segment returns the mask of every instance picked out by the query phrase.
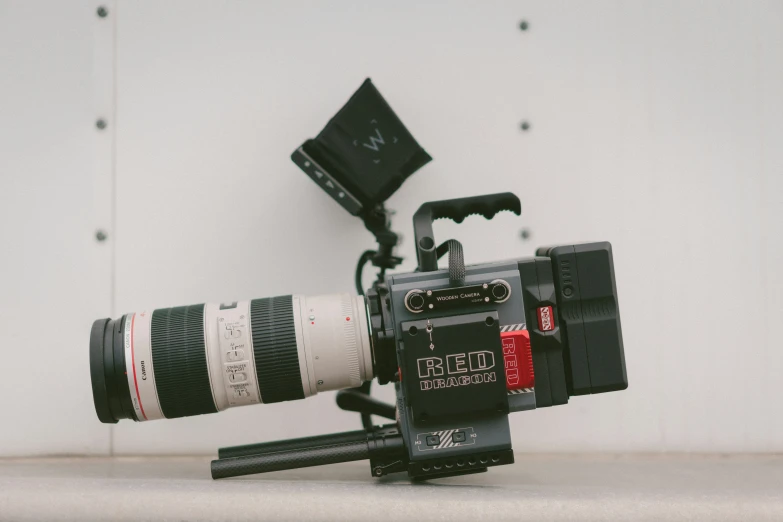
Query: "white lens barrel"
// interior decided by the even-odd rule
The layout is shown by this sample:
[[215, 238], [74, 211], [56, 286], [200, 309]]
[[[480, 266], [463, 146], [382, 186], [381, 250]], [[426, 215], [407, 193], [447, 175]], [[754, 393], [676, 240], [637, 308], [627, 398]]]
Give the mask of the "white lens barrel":
[[127, 314], [125, 323], [124, 348], [129, 388], [137, 419], [141, 421], [164, 418], [160, 405], [155, 384], [155, 376], [151, 351], [151, 313], [147, 312]]
[[373, 378], [373, 364], [370, 330], [364, 297], [345, 294], [319, 296], [296, 295], [220, 304], [195, 305], [128, 315], [124, 322], [123, 349], [130, 399], [136, 419], [140, 421], [209, 413], [237, 406], [301, 399], [325, 391], [356, 387]]
[[302, 380], [306, 396], [314, 395], [318, 392], [356, 387], [373, 378], [373, 365], [367, 314], [364, 297], [345, 294], [334, 294], [321, 296], [293, 296], [295, 310], [299, 312], [297, 335], [298, 343], [300, 347], [300, 364], [303, 371]]
[[250, 301], [240, 301], [229, 305], [209, 303], [205, 305], [205, 320], [206, 350], [211, 387], [217, 410], [221, 411], [230, 407], [252, 404], [257, 404], [261, 402], [257, 378], [250, 325]]

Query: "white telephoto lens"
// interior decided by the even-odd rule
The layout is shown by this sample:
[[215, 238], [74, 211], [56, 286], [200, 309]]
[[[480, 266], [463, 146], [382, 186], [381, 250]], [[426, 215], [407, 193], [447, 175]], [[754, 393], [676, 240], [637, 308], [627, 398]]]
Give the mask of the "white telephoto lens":
[[220, 304], [193, 305], [129, 314], [117, 321], [97, 320], [91, 338], [91, 364], [96, 410], [102, 422], [115, 422], [122, 417], [141, 421], [212, 413], [236, 406], [302, 399], [323, 391], [356, 387], [373, 378], [373, 360], [369, 323], [364, 297], [346, 294], [318, 296], [293, 295]]

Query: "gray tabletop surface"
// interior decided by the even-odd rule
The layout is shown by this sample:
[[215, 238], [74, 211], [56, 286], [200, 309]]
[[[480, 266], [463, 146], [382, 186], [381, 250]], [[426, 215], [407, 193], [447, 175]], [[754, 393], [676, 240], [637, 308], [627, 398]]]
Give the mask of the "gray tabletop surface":
[[0, 459], [0, 520], [257, 520], [417, 521], [591, 520], [783, 520], [783, 455], [544, 455], [516, 454], [516, 464], [495, 468], [486, 473], [413, 484], [403, 476], [372, 479], [366, 461], [214, 481], [209, 476], [209, 458], [200, 457], [159, 457]]

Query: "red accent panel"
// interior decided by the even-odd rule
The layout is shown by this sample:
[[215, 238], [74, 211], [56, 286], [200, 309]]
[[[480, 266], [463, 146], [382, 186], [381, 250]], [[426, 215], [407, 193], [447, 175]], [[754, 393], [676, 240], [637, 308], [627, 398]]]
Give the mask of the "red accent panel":
[[502, 332], [501, 337], [507, 388], [509, 390], [514, 390], [524, 388], [533, 388], [535, 383], [531, 347], [529, 338], [529, 334], [527, 330], [517, 330], [519, 331]]
[[539, 331], [550, 331], [554, 329], [554, 323], [553, 306], [544, 306], [537, 309]]

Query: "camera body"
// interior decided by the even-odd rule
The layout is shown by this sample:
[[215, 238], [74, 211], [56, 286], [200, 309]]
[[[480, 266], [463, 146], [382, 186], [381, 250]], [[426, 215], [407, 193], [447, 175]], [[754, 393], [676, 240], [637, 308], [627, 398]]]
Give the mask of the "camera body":
[[[512, 192], [424, 203], [412, 218], [418, 268], [411, 273], [386, 274], [403, 260], [394, 253], [399, 240], [383, 202], [414, 172], [431, 160], [368, 79], [316, 137], [306, 141], [291, 155], [293, 162], [344, 209], [361, 219], [378, 244], [360, 256], [355, 275], [356, 295], [291, 295], [221, 303], [204, 303], [125, 314], [117, 319], [96, 319], [90, 332], [89, 357], [94, 406], [99, 420], [108, 424], [124, 419], [143, 421], [215, 413], [231, 407], [302, 399], [335, 389], [339, 408], [361, 413], [363, 430], [219, 449], [210, 469], [214, 479], [368, 459], [374, 476], [406, 471], [412, 479], [428, 479], [485, 471], [490, 467], [514, 462], [508, 414], [567, 403], [570, 396], [626, 389], [627, 381], [611, 246], [608, 242], [540, 248], [535, 257], [465, 266], [462, 245], [454, 238], [437, 245], [432, 226], [434, 219], [451, 219], [458, 223], [474, 213], [491, 220], [501, 210], [521, 214], [521, 202]], [[394, 383], [397, 398], [393, 405], [374, 400], [369, 393], [373, 378], [380, 384]], [[366, 293], [362, 280], [363, 268], [369, 262], [378, 269], [374, 283]], [[371, 415], [392, 419], [394, 423], [375, 427]], [[438, 260], [448, 254], [448, 268], [439, 268]]]
[[[400, 274], [388, 278], [388, 294], [369, 292], [367, 297], [371, 324], [375, 325], [385, 315], [393, 330], [394, 358], [398, 366], [394, 379], [400, 431], [407, 451], [405, 471], [412, 477], [448, 474], [513, 462], [508, 412], [535, 407], [534, 388], [517, 388], [513, 394], [508, 390], [501, 327], [523, 327], [525, 323], [522, 301], [510, 296], [502, 302], [491, 298], [487, 303], [485, 295], [491, 295], [490, 285], [508, 285], [510, 295], [521, 296], [521, 279], [514, 262], [471, 266], [466, 269], [466, 286], [450, 287], [447, 271]], [[509, 367], [515, 367], [523, 376], [519, 383], [532, 374], [529, 343], [524, 347], [523, 335], [512, 340], [520, 344], [519, 353], [509, 357]], [[428, 297], [422, 310], [415, 310], [409, 302], [418, 303], [422, 294]], [[370, 462], [372, 469], [386, 469], [387, 463]], [[376, 353], [380, 356], [382, 343], [377, 343]], [[383, 383], [384, 376], [379, 373], [378, 378]]]
[[[568, 403], [569, 396], [626, 389], [627, 383], [611, 247], [607, 242], [538, 249], [537, 257], [454, 268], [461, 260], [450, 256], [449, 269], [426, 270], [426, 253], [419, 253], [420, 266], [417, 272], [393, 275], [367, 293], [375, 361], [375, 372], [380, 384], [394, 380], [399, 431], [407, 453], [399, 462], [380, 459], [370, 463], [375, 475], [404, 470], [413, 478], [445, 476], [470, 472], [513, 462], [508, 413]], [[490, 215], [499, 210], [516, 210], [519, 201], [510, 193], [425, 204], [417, 215], [436, 212], [460, 219], [473, 212]], [[431, 230], [419, 222], [415, 237], [419, 247], [433, 244]]]

